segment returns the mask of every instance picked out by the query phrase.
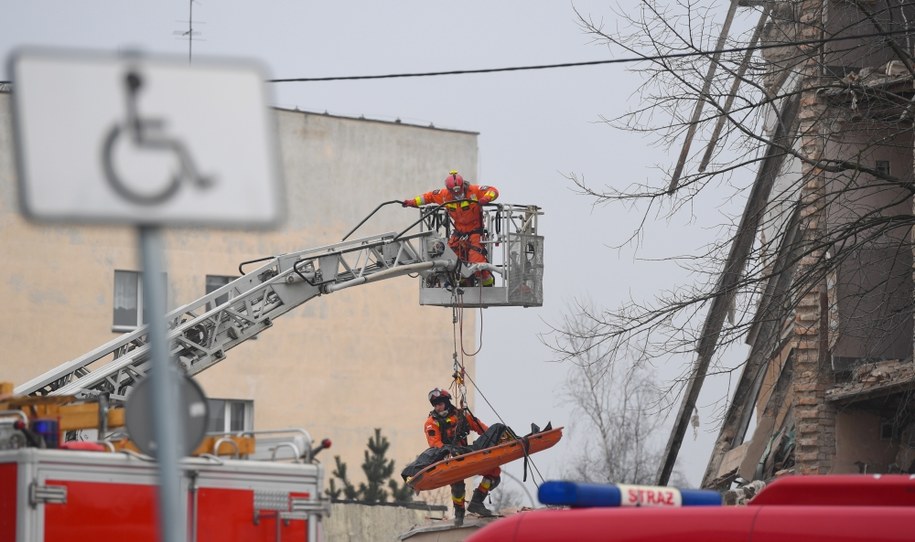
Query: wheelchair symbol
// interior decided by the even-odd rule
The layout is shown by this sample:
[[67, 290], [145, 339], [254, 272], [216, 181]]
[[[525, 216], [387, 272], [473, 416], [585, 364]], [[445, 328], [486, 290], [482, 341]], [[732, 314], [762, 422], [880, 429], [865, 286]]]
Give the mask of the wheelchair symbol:
[[[127, 89], [126, 122], [115, 124], [108, 132], [104, 141], [102, 161], [105, 175], [108, 182], [117, 194], [133, 203], [146, 206], [159, 204], [168, 200], [177, 193], [184, 181], [202, 189], [210, 188], [215, 184], [215, 180], [199, 173], [187, 148], [182, 142], [166, 134], [164, 130], [166, 122], [162, 119], [141, 118], [138, 109], [137, 96], [143, 84], [142, 76], [132, 70], [126, 74], [125, 81]], [[143, 186], [136, 182], [130, 183], [117, 170], [114, 163], [115, 147], [120, 143], [126, 143], [140, 150], [165, 151], [173, 154], [177, 157], [179, 168], [171, 177], [160, 183], [156, 183], [152, 186]]]

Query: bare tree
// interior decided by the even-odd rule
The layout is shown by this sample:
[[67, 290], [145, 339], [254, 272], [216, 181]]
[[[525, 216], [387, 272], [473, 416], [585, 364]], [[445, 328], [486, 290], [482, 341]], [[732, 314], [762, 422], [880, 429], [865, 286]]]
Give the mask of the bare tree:
[[510, 486], [508, 488], [501, 484], [500, 487], [493, 491], [490, 495], [493, 510], [499, 514], [520, 509], [524, 503], [524, 498], [522, 492]]
[[[549, 342], [563, 360], [588, 359], [597, 377], [621, 361], [695, 357], [671, 387], [684, 395], [668, 449], [677, 448], [703, 379], [708, 372], [738, 370], [720, 362], [723, 349], [745, 339], [753, 348], [736, 395], [756, 393], [767, 364], [788, 336], [821, 365], [831, 357], [864, 360], [912, 357], [912, 118], [914, 113], [912, 44], [915, 4], [904, 1], [809, 0], [750, 3], [743, 13], [759, 20], [740, 32], [731, 29], [739, 2], [732, 2], [723, 24], [715, 22], [715, 4], [641, 0], [638, 10], [619, 10], [617, 28], [606, 28], [601, 19], [579, 13], [582, 28], [611, 49], [644, 58], [637, 71], [643, 76], [639, 106], [625, 114], [603, 119], [616, 128], [653, 135], [659, 148], [681, 147], [677, 162], [658, 165], [665, 174], [651, 182], [620, 187], [596, 184], [572, 173], [568, 178], [597, 204], [623, 204], [640, 218], [629, 235], [614, 244], [638, 248], [647, 220], [689, 214], [707, 199], [745, 201], [744, 211], [710, 226], [721, 233], [697, 254], [669, 256], [687, 270], [688, 282], [669, 285], [651, 301], [633, 299], [619, 307], [596, 310], [581, 302], [556, 329]], [[749, 417], [745, 409], [724, 413], [722, 424], [743, 426], [723, 436], [731, 447], [742, 439]], [[705, 145], [703, 152], [690, 152], [699, 142]]]
[[659, 391], [644, 370], [638, 366], [596, 363], [595, 350], [584, 349], [582, 357], [574, 360], [566, 384], [564, 398], [580, 416], [574, 416], [571, 429], [581, 436], [578, 455], [570, 462], [564, 476], [575, 480], [594, 482], [644, 484], [652, 482], [661, 447], [657, 431], [662, 425], [662, 418], [657, 415], [660, 399]]
[[[608, 30], [586, 15], [579, 14], [583, 28], [598, 40], [648, 59], [638, 71], [645, 77], [639, 109], [605, 121], [613, 127], [655, 134], [659, 147], [671, 147], [690, 130], [716, 138], [706, 146], [717, 161], [688, 163], [685, 172], [672, 184], [675, 165], [658, 164], [668, 172], [653, 184], [595, 187], [573, 173], [570, 178], [579, 190], [601, 204], [623, 203], [640, 216], [632, 233], [615, 246], [637, 245], [646, 221], [690, 212], [706, 192], [715, 191], [718, 199], [746, 200], [759, 183], [742, 179], [770, 176], [764, 195], [743, 224], [739, 215], [714, 226], [722, 233], [697, 254], [671, 254], [669, 260], [679, 262], [693, 280], [661, 292], [653, 301], [633, 300], [618, 308], [594, 311], [583, 303], [571, 312], [552, 345], [569, 359], [587, 349], [602, 348], [601, 359], [626, 358], [637, 352], [644, 358], [692, 352], [701, 337], [701, 317], [714, 299], [724, 296], [738, 299], [718, 342], [719, 346], [741, 339], [754, 321], [753, 303], [773, 276], [793, 270], [806, 255], [829, 252], [829, 256], [792, 287], [795, 298], [836, 269], [844, 258], [874, 242], [890, 242], [911, 226], [911, 213], [902, 208], [913, 194], [910, 168], [890, 173], [877, 164], [874, 155], [887, 149], [911, 151], [911, 119], [903, 114], [900, 97], [864, 86], [856, 79], [827, 78], [814, 88], [801, 88], [799, 79], [806, 62], [819, 58], [815, 44], [804, 49], [801, 32], [784, 29], [797, 24], [797, 3], [783, 2], [779, 11], [760, 9], [768, 38], [761, 46], [768, 52], [780, 43], [778, 62], [753, 60], [750, 71], [742, 70], [744, 50], [713, 56], [712, 38], [717, 27], [698, 3], [677, 4], [682, 11], [648, 0], [640, 2], [640, 18], [620, 11], [621, 26], [634, 29], [627, 35]], [[817, 239], [792, 243], [792, 256], [774, 268], [774, 257], [786, 247], [782, 235], [800, 206], [801, 189], [811, 176], [803, 168], [835, 173], [829, 190], [803, 205], [829, 211], [837, 227]], [[837, 104], [855, 99], [859, 119], [845, 119], [846, 112], [824, 111], [806, 123], [817, 127], [817, 137], [828, 141], [836, 156], [811, 158], [797, 149], [805, 133], [799, 132], [798, 101], [802, 93], [821, 93]], [[749, 241], [735, 269], [724, 269], [736, 241]], [[743, 35], [726, 40], [727, 47], [738, 49], [758, 40]], [[878, 194], [884, 199], [863, 209], [849, 203]], [[719, 70], [709, 79], [703, 67], [714, 57]], [[688, 112], [703, 103], [703, 116], [693, 122]], [[734, 275], [723, 291], [722, 271]], [[571, 322], [584, 315], [589, 323], [584, 327]], [[732, 90], [734, 79], [739, 74], [739, 93]], [[865, 139], [851, 154], [848, 147]], [[829, 67], [818, 61], [818, 71]]]

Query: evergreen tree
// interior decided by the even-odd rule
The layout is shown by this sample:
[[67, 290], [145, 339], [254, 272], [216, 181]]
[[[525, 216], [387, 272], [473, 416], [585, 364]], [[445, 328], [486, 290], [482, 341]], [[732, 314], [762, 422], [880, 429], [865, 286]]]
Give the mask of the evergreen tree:
[[325, 494], [333, 501], [339, 500], [342, 489], [336, 487], [335, 482], [332, 477], [329, 481], [329, 487], [325, 490]]
[[391, 491], [393, 502], [411, 502], [413, 498], [414, 492], [413, 488], [404, 483], [399, 483], [394, 479], [390, 479], [388, 482], [388, 486]]
[[404, 483], [399, 483], [392, 478], [395, 468], [395, 462], [386, 458], [390, 443], [386, 437], [382, 436], [380, 428], [375, 428], [374, 436], [369, 438], [362, 466], [367, 482], [359, 484], [358, 489], [348, 480], [346, 463], [342, 462], [340, 456], [335, 456], [336, 469], [331, 474], [342, 483], [342, 487], [337, 487], [334, 479], [329, 480], [329, 488], [325, 490], [326, 495], [333, 500], [340, 499], [341, 492], [346, 500], [360, 500], [368, 503], [381, 502], [387, 502], [389, 495], [393, 498], [393, 502], [411, 502], [413, 495], [413, 490]]
[[347, 473], [347, 467], [346, 463], [342, 462], [340, 455], [334, 456], [336, 468], [331, 474], [342, 482], [342, 488], [336, 488], [334, 480], [330, 478], [329, 487], [325, 492], [331, 499], [338, 499], [342, 491], [345, 500], [358, 500], [360, 497], [360, 491], [348, 480]]
[[374, 437], [370, 437], [367, 445], [367, 449], [364, 453], [364, 460], [362, 467], [367, 479], [367, 484], [360, 484], [360, 491], [364, 500], [368, 502], [387, 502], [388, 493], [385, 488], [385, 483], [391, 476], [394, 470], [394, 461], [386, 459], [385, 455], [390, 446], [388, 439], [382, 436], [380, 428], [375, 428]]

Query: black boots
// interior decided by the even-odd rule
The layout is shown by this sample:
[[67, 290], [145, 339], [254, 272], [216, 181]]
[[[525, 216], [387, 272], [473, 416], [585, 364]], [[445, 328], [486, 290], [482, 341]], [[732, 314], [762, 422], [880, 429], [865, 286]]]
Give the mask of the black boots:
[[[491, 517], [495, 515], [482, 503], [486, 495], [478, 489], [475, 489], [472, 498], [467, 506], [466, 510], [482, 517]], [[463, 525], [465, 517], [465, 508], [463, 506], [459, 507], [455, 506], [454, 511], [454, 526], [459, 527]]]
[[483, 517], [490, 517], [494, 515], [489, 509], [487, 509], [483, 503], [485, 496], [479, 489], [475, 489], [473, 495], [473, 496], [467, 508], [468, 511]]

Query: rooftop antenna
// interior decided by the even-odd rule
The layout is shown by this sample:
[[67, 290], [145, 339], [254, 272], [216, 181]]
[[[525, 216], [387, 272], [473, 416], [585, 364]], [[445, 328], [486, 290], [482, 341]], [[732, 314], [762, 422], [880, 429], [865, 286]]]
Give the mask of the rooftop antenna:
[[194, 29], [195, 22], [199, 24], [206, 24], [203, 22], [194, 21], [193, 16], [193, 5], [198, 2], [195, 0], [188, 0], [189, 10], [188, 21], [176, 21], [180, 23], [187, 22], [187, 30], [181, 30], [175, 31], [172, 33], [180, 38], [186, 37], [188, 41], [188, 60], [190, 64], [192, 62], [193, 41], [197, 40], [200, 41], [197, 37], [201, 34]]

